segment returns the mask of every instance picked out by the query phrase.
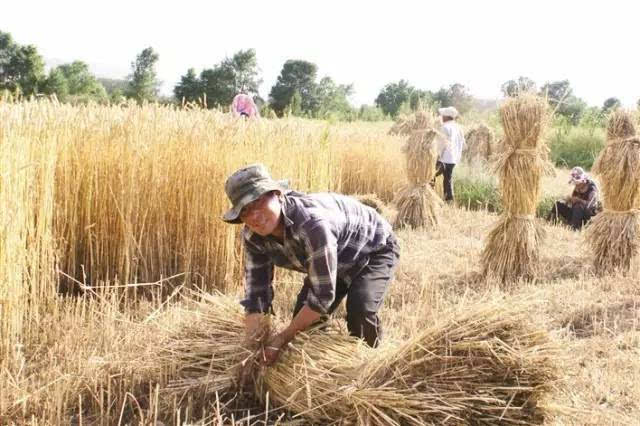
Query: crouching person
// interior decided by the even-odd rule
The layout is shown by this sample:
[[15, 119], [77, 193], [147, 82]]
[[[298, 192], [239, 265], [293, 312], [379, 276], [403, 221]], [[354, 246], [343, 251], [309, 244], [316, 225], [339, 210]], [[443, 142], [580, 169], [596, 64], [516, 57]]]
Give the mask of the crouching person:
[[592, 218], [596, 214], [599, 207], [599, 197], [597, 185], [584, 171], [581, 167], [574, 167], [571, 172], [569, 183], [574, 185], [574, 189], [570, 197], [556, 202], [549, 213], [547, 218], [552, 221], [561, 221], [568, 225], [574, 230], [578, 230]]
[[306, 194], [288, 190], [282, 181], [273, 181], [264, 165], [258, 164], [239, 169], [227, 179], [224, 189], [233, 206], [222, 216], [225, 222], [244, 225], [243, 238], [245, 257], [245, 299], [241, 302], [246, 311], [246, 324], [248, 336], [258, 335], [262, 326], [261, 315], [270, 311], [274, 292], [272, 285], [274, 265], [306, 274], [293, 311], [293, 318], [288, 327], [271, 336], [265, 347], [265, 363], [269, 365], [275, 362], [284, 348], [296, 335], [333, 312], [346, 297], [347, 324], [350, 334], [362, 338], [372, 347], [377, 346], [382, 336], [382, 329], [378, 313], [393, 276], [399, 257], [399, 248], [390, 224], [374, 210], [347, 196], [329, 193]]

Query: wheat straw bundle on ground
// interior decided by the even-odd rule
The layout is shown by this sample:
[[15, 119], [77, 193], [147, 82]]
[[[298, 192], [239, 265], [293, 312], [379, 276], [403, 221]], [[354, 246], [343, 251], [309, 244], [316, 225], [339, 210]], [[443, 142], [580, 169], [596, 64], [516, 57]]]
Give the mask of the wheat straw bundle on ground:
[[587, 230], [586, 238], [594, 254], [594, 267], [600, 273], [605, 273], [620, 269], [624, 271], [629, 269], [633, 261], [640, 253], [640, 138], [634, 135], [635, 131], [631, 115], [623, 110], [616, 110], [609, 118], [607, 129], [607, 144], [596, 160], [592, 172], [600, 177], [600, 183], [603, 194], [603, 204], [604, 210], [593, 218]]
[[460, 424], [498, 423], [503, 424], [540, 424], [549, 413], [545, 401], [558, 374], [554, 367], [557, 354], [546, 333], [531, 327], [524, 307], [497, 301], [483, 303], [443, 317], [440, 323], [419, 333], [400, 345], [387, 344], [373, 350], [358, 339], [340, 334], [335, 330], [300, 333], [289, 345], [272, 367], [254, 368], [257, 352], [244, 348], [243, 312], [235, 300], [221, 295], [209, 296], [191, 312], [198, 316], [170, 338], [164, 351], [165, 363], [176, 369], [178, 378], [170, 386], [173, 396], [177, 390], [191, 400], [210, 400], [235, 390], [239, 369], [245, 364], [251, 374], [257, 375], [255, 391], [263, 399], [269, 398], [269, 407], [283, 408], [310, 423], [323, 424], [338, 421], [362, 424], [415, 425], [447, 423]]
[[435, 178], [437, 157], [435, 147], [436, 132], [432, 129], [414, 130], [403, 149], [406, 157], [406, 167], [409, 185], [401, 190], [394, 201], [398, 209], [398, 213], [394, 222], [394, 228], [399, 229], [406, 227], [414, 228], [434, 226], [438, 223], [439, 210], [442, 205], [442, 201], [435, 191], [431, 188], [430, 183]]
[[543, 401], [557, 375], [553, 365], [554, 351], [545, 332], [530, 329], [523, 311], [489, 303], [444, 320], [439, 324], [420, 333], [400, 346], [374, 350], [345, 336], [334, 336], [320, 332], [296, 340], [278, 363], [264, 372], [264, 385], [272, 401], [317, 424], [323, 424], [337, 419], [358, 424], [415, 425], [450, 423], [457, 424], [498, 423], [502, 424], [541, 423], [547, 415]]
[[503, 146], [494, 166], [494, 170], [499, 175], [502, 200], [505, 212], [494, 229], [488, 235], [482, 255], [483, 273], [485, 277], [498, 279], [503, 282], [513, 281], [521, 278], [532, 279], [539, 273], [539, 243], [543, 235], [542, 229], [533, 221], [539, 196], [541, 176], [553, 169], [548, 160], [548, 149], [541, 139], [548, 120], [548, 106], [545, 100], [532, 94], [524, 93], [506, 101], [500, 108], [501, 120], [504, 130]]
[[[215, 398], [217, 394], [234, 391], [238, 388], [243, 377], [254, 375], [258, 364], [259, 348], [247, 348], [244, 320], [245, 315], [240, 305], [234, 300], [220, 294], [213, 295], [199, 294], [200, 301], [191, 301], [190, 306], [182, 310], [180, 315], [183, 326], [170, 335], [159, 353], [160, 362], [173, 378], [169, 383], [167, 389], [170, 395], [179, 395], [184, 398], [205, 400]], [[269, 328], [266, 316], [264, 339]]]
[[462, 155], [464, 159], [471, 162], [479, 159], [481, 160], [488, 161], [494, 152], [494, 135], [492, 130], [484, 124], [480, 124], [471, 128], [465, 136], [465, 144]]

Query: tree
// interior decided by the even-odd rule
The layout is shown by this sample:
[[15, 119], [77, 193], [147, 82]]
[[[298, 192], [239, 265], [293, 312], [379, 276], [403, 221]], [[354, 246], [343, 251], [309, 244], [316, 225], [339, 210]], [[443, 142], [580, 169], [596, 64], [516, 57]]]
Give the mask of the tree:
[[128, 85], [128, 81], [125, 79], [97, 78], [100, 83], [105, 89], [109, 98], [110, 102], [115, 103], [122, 102], [125, 98], [124, 94], [127, 92]]
[[442, 88], [434, 94], [434, 99], [441, 107], [449, 106], [453, 106], [462, 114], [463, 114], [470, 110], [473, 104], [473, 98], [466, 87], [459, 83], [455, 83], [447, 88]]
[[189, 102], [197, 101], [204, 93], [204, 88], [194, 69], [189, 68], [186, 75], [182, 76], [180, 81], [174, 88], [174, 97], [180, 102], [184, 101]]
[[65, 102], [69, 94], [69, 89], [67, 80], [63, 73], [58, 67], [51, 69], [48, 76], [44, 81], [41, 87], [41, 91], [46, 94], [54, 94], [60, 102]]
[[44, 64], [42, 57], [38, 54], [37, 50], [33, 45], [22, 46], [15, 43], [9, 33], [0, 32], [0, 89], [7, 89], [13, 91], [17, 90], [26, 95], [37, 94], [39, 84], [45, 79]]
[[292, 101], [294, 94], [298, 92], [301, 99], [300, 111], [304, 113], [311, 112], [317, 109], [318, 101], [316, 94], [316, 84], [317, 66], [310, 62], [302, 60], [287, 60], [284, 64], [276, 83], [272, 88], [269, 95], [269, 100], [270, 106], [280, 117]]
[[621, 102], [618, 98], [614, 97], [610, 97], [604, 101], [602, 109], [603, 113], [606, 113], [616, 109], [617, 108], [621, 106]]
[[180, 81], [174, 88], [174, 95], [180, 101], [192, 102], [202, 98], [206, 93], [207, 107], [212, 108], [218, 106], [226, 106], [230, 104], [237, 93], [252, 94], [255, 100], [258, 96], [258, 90], [262, 81], [259, 77], [259, 69], [257, 65], [255, 49], [239, 50], [230, 58], [226, 58], [212, 68], [204, 69], [198, 78], [194, 69], [189, 69], [186, 75], [182, 76]]
[[144, 100], [153, 101], [157, 99], [160, 84], [156, 76], [155, 66], [160, 56], [150, 47], [146, 48], [137, 56], [135, 61], [131, 63], [132, 74], [128, 76], [128, 85], [126, 93], [128, 97], [132, 97], [140, 102]]
[[347, 115], [352, 113], [353, 109], [347, 98], [353, 94], [353, 85], [338, 85], [328, 76], [321, 79], [316, 89], [316, 96], [318, 100], [318, 108], [317, 115], [321, 117], [326, 118], [332, 114], [338, 114], [343, 118]]
[[232, 58], [226, 60], [234, 72], [234, 88], [239, 94], [240, 92], [256, 96], [258, 95], [259, 86], [262, 84], [262, 79], [259, 78], [259, 74], [260, 70], [257, 64], [257, 61], [255, 49], [250, 49], [246, 50], [241, 50], [234, 54]]
[[415, 89], [405, 80], [402, 79], [396, 83], [390, 83], [384, 86], [384, 87], [375, 99], [376, 106], [380, 107], [385, 114], [395, 117], [401, 109], [402, 105], [409, 102], [411, 94]]
[[573, 95], [573, 91], [568, 80], [562, 80], [547, 83], [541, 88], [540, 95], [546, 97], [550, 105], [557, 115], [564, 117], [573, 124], [578, 123], [587, 106], [586, 102], [579, 98]]
[[432, 92], [424, 90], [416, 89], [411, 92], [409, 99], [409, 105], [411, 110], [414, 111], [420, 110], [429, 107], [435, 103], [434, 97]]
[[207, 106], [211, 108], [218, 106], [225, 106], [230, 105], [234, 97], [238, 92], [234, 85], [235, 79], [235, 74], [233, 68], [227, 63], [223, 62], [212, 69], [206, 69], [202, 71], [200, 79], [201, 85], [201, 89], [206, 96]]
[[536, 91], [536, 83], [528, 77], [521, 76], [516, 80], [510, 80], [502, 84], [501, 89], [504, 97], [512, 97], [516, 96], [521, 92], [532, 91]]

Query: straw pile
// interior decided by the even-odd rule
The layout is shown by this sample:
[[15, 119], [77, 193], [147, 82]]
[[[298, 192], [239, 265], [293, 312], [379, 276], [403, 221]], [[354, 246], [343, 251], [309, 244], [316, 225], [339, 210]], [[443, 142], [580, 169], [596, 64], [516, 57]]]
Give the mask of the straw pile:
[[[540, 424], [548, 414], [545, 400], [558, 373], [553, 366], [554, 348], [545, 332], [532, 329], [523, 308], [506, 305], [503, 300], [471, 308], [419, 333], [400, 346], [371, 349], [359, 340], [332, 332], [315, 331], [301, 334], [292, 342], [274, 366], [253, 372], [259, 375], [255, 389], [259, 396], [270, 401], [270, 405], [286, 409], [310, 423], [323, 424], [338, 420], [353, 424], [422, 425], [448, 422], [459, 424], [497, 423], [506, 424]], [[182, 380], [182, 391], [211, 392], [211, 389], [224, 390], [231, 375], [224, 369], [237, 367], [243, 358], [252, 352], [242, 349], [241, 314], [231, 312], [238, 303], [220, 295], [218, 302], [207, 308], [212, 323], [199, 321], [195, 323], [201, 330], [191, 327], [188, 333], [180, 334], [181, 344], [174, 340], [171, 353], [190, 380]], [[177, 350], [199, 355], [183, 357]], [[238, 355], [231, 356], [230, 347], [238, 349]], [[222, 323], [226, 329], [215, 330]]]
[[508, 99], [500, 108], [501, 120], [505, 134], [500, 152], [496, 157], [494, 168], [500, 179], [500, 189], [505, 211], [496, 226], [489, 234], [482, 254], [483, 274], [486, 278], [499, 279], [502, 283], [521, 279], [532, 279], [539, 273], [539, 245], [543, 235], [543, 229], [533, 221], [540, 192], [540, 182], [542, 174], [552, 172], [553, 168], [548, 160], [548, 149], [542, 141], [542, 137], [548, 118], [548, 106], [545, 100], [532, 94], [524, 93], [517, 97]]
[[488, 161], [494, 152], [494, 135], [491, 129], [484, 124], [480, 124], [471, 128], [465, 136], [465, 143], [462, 154], [463, 158], [469, 162], [480, 160]]
[[607, 129], [607, 144], [594, 163], [592, 172], [600, 177], [600, 183], [603, 194], [603, 204], [604, 210], [593, 218], [587, 230], [586, 238], [594, 254], [594, 267], [600, 273], [607, 273], [619, 269], [623, 271], [629, 270], [633, 260], [640, 252], [640, 138], [635, 135], [635, 128], [630, 114], [623, 110], [616, 110], [609, 118]]
[[[238, 389], [245, 379], [255, 375], [260, 351], [258, 346], [249, 349], [245, 338], [244, 313], [237, 301], [219, 294], [215, 295], [201, 294], [201, 301], [192, 301], [190, 306], [179, 314], [183, 323], [180, 329], [171, 334], [159, 353], [160, 362], [174, 379], [170, 381], [167, 390], [170, 396], [179, 395], [183, 398], [205, 401], [214, 399], [218, 395]], [[265, 338], [268, 331], [267, 317], [265, 317]]]
[[432, 125], [433, 121], [433, 117], [428, 113], [424, 111], [417, 111], [413, 116], [409, 115], [405, 115], [398, 117], [396, 121], [388, 133], [390, 135], [411, 135], [414, 130], [423, 130]]
[[437, 157], [435, 146], [436, 131], [432, 129], [414, 130], [403, 149], [406, 157], [406, 167], [409, 185], [400, 190], [394, 202], [399, 210], [394, 223], [394, 228], [399, 229], [407, 227], [414, 228], [428, 227], [437, 225], [438, 221], [439, 210], [442, 205], [442, 201], [435, 191], [431, 188], [430, 183], [435, 178]]

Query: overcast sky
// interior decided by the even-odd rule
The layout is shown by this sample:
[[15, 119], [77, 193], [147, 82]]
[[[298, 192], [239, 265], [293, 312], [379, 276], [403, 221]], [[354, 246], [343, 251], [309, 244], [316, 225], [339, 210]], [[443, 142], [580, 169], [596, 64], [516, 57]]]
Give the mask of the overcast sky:
[[599, 107], [607, 97], [616, 96], [627, 106], [633, 106], [640, 97], [639, 6], [633, 1], [610, 0], [606, 1], [465, 1], [333, 1], [191, 1], [164, 2], [140, 0], [112, 0], [103, 2], [71, 0], [46, 1], [8, 0], [1, 5], [0, 31], [9, 32], [18, 44], [34, 44], [49, 65], [82, 59], [98, 77], [123, 78], [130, 73], [130, 64], [141, 50], [150, 46], [160, 55], [157, 70], [164, 94], [171, 94], [174, 85], [191, 66], [199, 73], [241, 49], [255, 48], [264, 81], [259, 91], [266, 98], [286, 59], [305, 59], [319, 67], [319, 77], [330, 76], [338, 83], [354, 83], [355, 93], [351, 100], [355, 104], [372, 103], [384, 84], [406, 78], [416, 88], [434, 90], [458, 82], [467, 86], [475, 97], [499, 98], [501, 83], [524, 74], [540, 85], [547, 81], [569, 79], [576, 95]]

